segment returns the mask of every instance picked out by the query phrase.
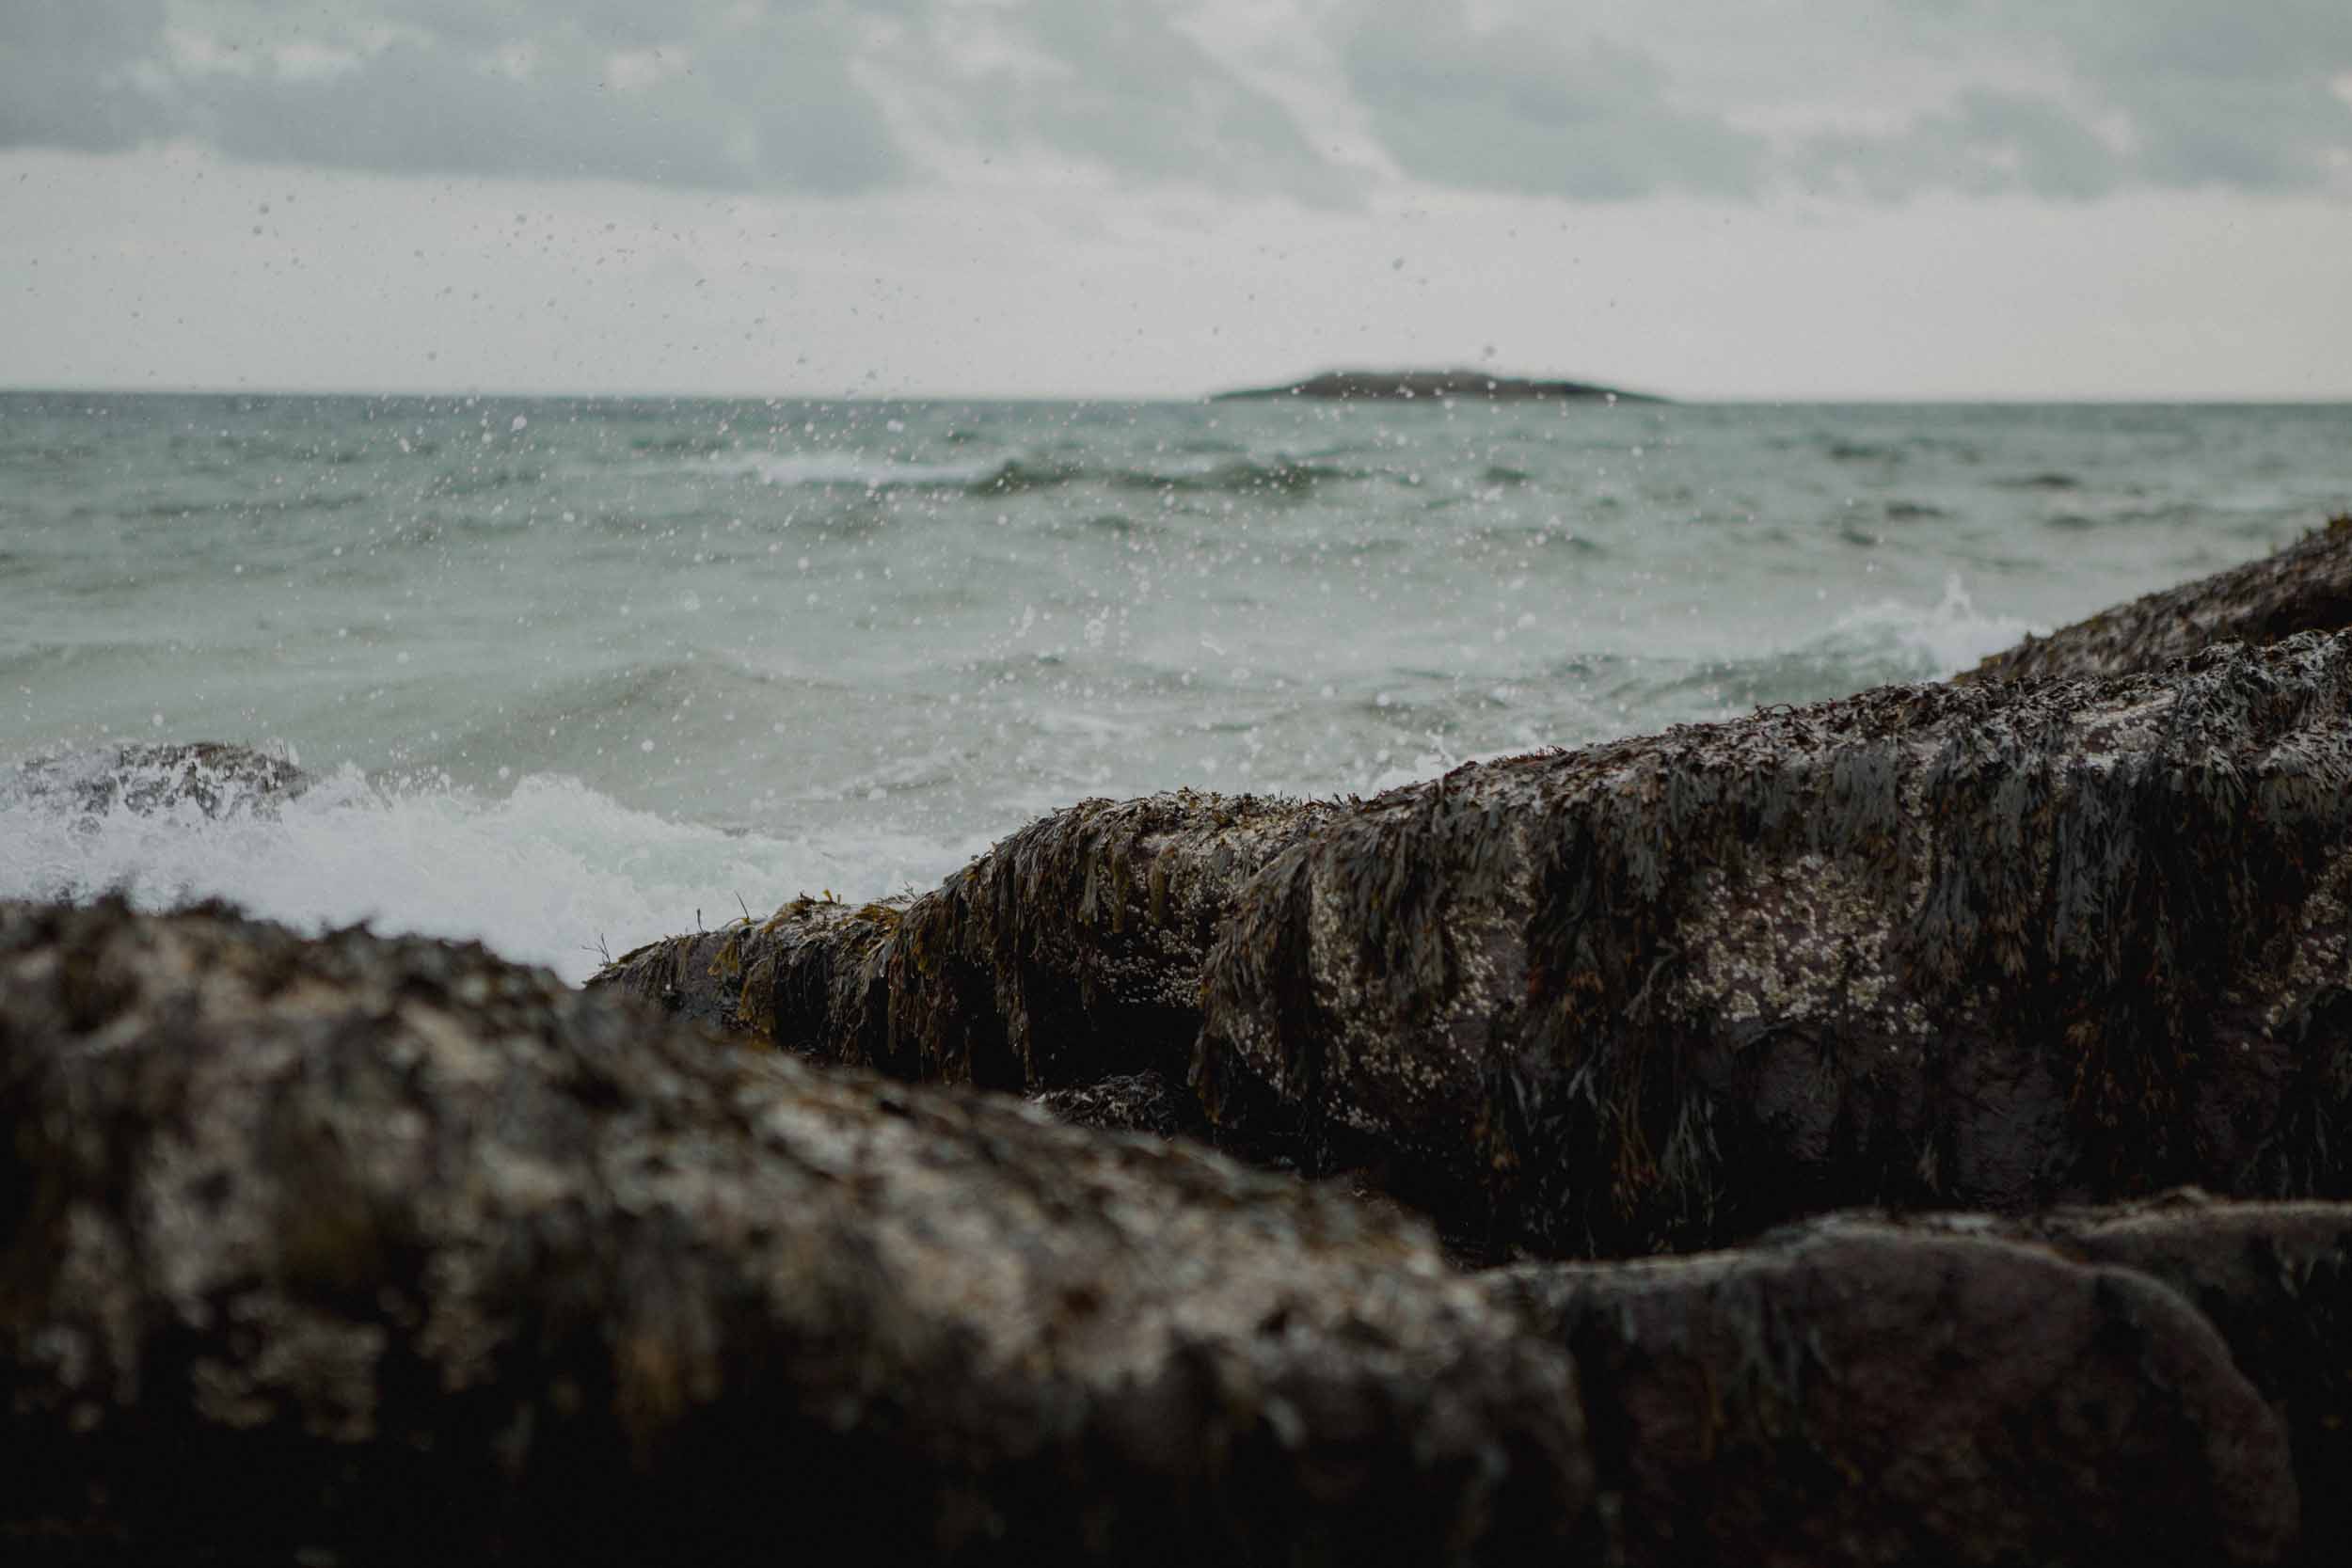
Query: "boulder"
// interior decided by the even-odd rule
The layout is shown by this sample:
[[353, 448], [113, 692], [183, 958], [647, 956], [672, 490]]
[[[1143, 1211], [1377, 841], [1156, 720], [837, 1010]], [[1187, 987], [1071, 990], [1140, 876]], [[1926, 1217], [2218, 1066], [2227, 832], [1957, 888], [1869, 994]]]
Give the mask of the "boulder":
[[146, 816], [184, 806], [212, 818], [245, 813], [271, 814], [281, 800], [299, 793], [311, 783], [290, 748], [276, 744], [257, 748], [224, 742], [151, 743], [138, 741], [18, 763], [10, 777], [0, 779], [0, 799], [14, 797], [92, 818], [119, 810]]
[[2242, 1196], [2344, 1196], [2352, 1183], [2352, 641], [2307, 635], [2258, 649], [2224, 646], [2160, 674], [2097, 683], [1899, 687], [1599, 746], [1470, 766], [1336, 814], [1276, 856], [1237, 898], [1207, 958], [1197, 1088], [1221, 1122], [1243, 1122], [1270, 1095], [1292, 1119], [1293, 1149], [1309, 1168], [1377, 1167], [1384, 1183], [1486, 1255], [1620, 1256], [1719, 1244], [1810, 1213], [1849, 1206], [1961, 1207], [2017, 1214], [2063, 1202], [2122, 1199], [2189, 1182]]
[[2235, 641], [2260, 646], [2300, 632], [2352, 628], [2352, 514], [2346, 514], [2265, 559], [2132, 601], [1996, 654], [1955, 678], [1961, 682], [2099, 677], [2149, 673], [2217, 643]]
[[149, 917], [108, 904], [0, 906], [0, 1544], [9, 1561], [664, 1561], [816, 1541], [890, 1561], [1893, 1563], [2335, 1561], [2341, 1539], [2296, 1540], [2296, 1433], [2331, 1440], [2323, 1404], [2264, 1399], [2200, 1309], [2267, 1337], [2282, 1384], [2299, 1354], [2342, 1356], [2341, 1226], [2314, 1206], [2213, 1210], [2237, 1250], [2137, 1212], [2052, 1216], [2005, 1237], [1989, 1219], [1841, 1217], [1702, 1258], [1454, 1273], [1422, 1224], [1164, 1138], [1067, 1128], [1012, 1098], [809, 1067], [458, 945], [344, 931], [308, 941], [215, 907]]
[[2228, 1342], [2235, 1364], [2280, 1413], [2292, 1443], [2302, 1496], [2305, 1547], [2312, 1562], [2352, 1560], [2352, 1205], [2339, 1203], [2224, 1204], [2193, 1190], [2137, 1207], [2058, 1211], [2008, 1225], [2006, 1230], [2100, 1266], [2125, 1268], [2164, 1283], [2206, 1317]]
[[619, 996], [583, 994], [470, 947], [344, 931], [310, 941], [216, 908], [142, 917], [113, 902], [87, 908], [0, 904], [0, 1545], [8, 1561], [244, 1560], [644, 1562], [827, 1546], [884, 1561], [1555, 1560], [1590, 1510], [1590, 1469], [1568, 1357], [1443, 1265], [1424, 1227], [1175, 1142], [1069, 1129], [1003, 1097], [919, 1089], [727, 1046]]
[[1487, 1275], [1489, 1291], [1576, 1358], [1603, 1503], [1604, 1560], [1629, 1563], [1888, 1564], [2221, 1563], [2280, 1561], [2297, 1551], [2297, 1486], [2281, 1420], [2238, 1370], [2216, 1330], [2172, 1291], [2127, 1268], [2070, 1261], [2047, 1249], [1981, 1235], [1934, 1233], [1854, 1215], [1799, 1229], [1742, 1250], [1643, 1262], [1524, 1265]]
[[[1238, 890], [1279, 851], [1339, 813], [1332, 805], [1180, 791], [1133, 800], [1088, 800], [1033, 822], [922, 896], [857, 906], [799, 897], [767, 918], [656, 942], [626, 955], [588, 982], [644, 995], [688, 1017], [747, 1032], [817, 1059], [874, 1068], [903, 1077], [1041, 1093], [1144, 1073], [1180, 1085], [1188, 1077], [1200, 1022], [1200, 966]], [[1186, 1098], [1162, 1108], [1194, 1129], [1204, 1125]]]

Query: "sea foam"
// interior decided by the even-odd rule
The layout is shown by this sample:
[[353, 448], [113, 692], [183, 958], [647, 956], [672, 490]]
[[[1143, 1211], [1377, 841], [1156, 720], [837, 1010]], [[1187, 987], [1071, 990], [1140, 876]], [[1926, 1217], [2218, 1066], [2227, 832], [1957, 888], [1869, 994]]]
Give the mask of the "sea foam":
[[575, 983], [627, 948], [661, 935], [767, 911], [800, 892], [862, 898], [930, 885], [985, 844], [933, 845], [901, 835], [828, 833], [823, 844], [679, 822], [620, 804], [570, 777], [526, 776], [507, 793], [486, 793], [435, 781], [373, 782], [347, 765], [274, 806], [210, 814], [184, 799], [153, 810], [77, 811], [53, 799], [0, 798], [0, 896], [86, 899], [114, 891], [149, 909], [218, 897], [308, 931], [363, 922], [384, 930], [477, 940], [513, 958], [546, 965]]

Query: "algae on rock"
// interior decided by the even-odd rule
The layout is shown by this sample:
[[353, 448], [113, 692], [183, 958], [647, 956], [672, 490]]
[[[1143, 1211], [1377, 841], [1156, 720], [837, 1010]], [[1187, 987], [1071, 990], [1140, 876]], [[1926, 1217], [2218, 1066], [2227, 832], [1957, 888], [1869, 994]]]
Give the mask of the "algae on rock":
[[1470, 1244], [1495, 1254], [1620, 1255], [1718, 1243], [1809, 1212], [1873, 1202], [2022, 1212], [2059, 1201], [2123, 1198], [2190, 1181], [2242, 1196], [2341, 1196], [2352, 1187], [2352, 641], [2308, 635], [2259, 650], [2218, 648], [2164, 675], [2049, 686], [1903, 687], [1599, 746], [1467, 767], [1332, 817], [1274, 859], [1240, 897], [1208, 960], [1200, 1084], [1220, 1109], [1231, 1085], [1269, 1088], [1331, 1166], [1377, 1151], [1395, 1188]]

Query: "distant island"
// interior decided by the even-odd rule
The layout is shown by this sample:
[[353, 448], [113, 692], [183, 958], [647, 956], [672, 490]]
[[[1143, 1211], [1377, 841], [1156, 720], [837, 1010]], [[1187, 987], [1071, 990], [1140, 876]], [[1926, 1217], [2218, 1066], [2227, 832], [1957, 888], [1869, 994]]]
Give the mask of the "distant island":
[[1492, 401], [1614, 401], [1637, 403], [1663, 403], [1662, 398], [1570, 380], [1538, 380], [1506, 377], [1472, 369], [1327, 372], [1295, 383], [1219, 392], [1211, 401], [1232, 401], [1293, 397], [1332, 400], [1399, 400], [1420, 398], [1481, 398]]

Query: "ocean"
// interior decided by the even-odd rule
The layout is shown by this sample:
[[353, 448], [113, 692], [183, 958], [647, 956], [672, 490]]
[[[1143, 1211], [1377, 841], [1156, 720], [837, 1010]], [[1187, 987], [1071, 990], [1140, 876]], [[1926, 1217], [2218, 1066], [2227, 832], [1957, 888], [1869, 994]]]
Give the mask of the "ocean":
[[[1472, 760], [1947, 675], [2025, 634], [2263, 554], [2352, 506], [2352, 406], [1765, 405], [1413, 402], [1086, 403], [692, 401], [0, 393], [0, 897], [124, 893], [150, 906], [216, 895], [305, 927], [353, 923], [471, 938], [578, 980], [610, 953], [809, 893], [857, 898], [924, 887], [1045, 810], [1176, 787], [1307, 796], [1366, 795]], [[90, 811], [24, 784], [13, 764], [180, 739], [235, 741], [293, 757], [317, 783], [276, 811]]]

